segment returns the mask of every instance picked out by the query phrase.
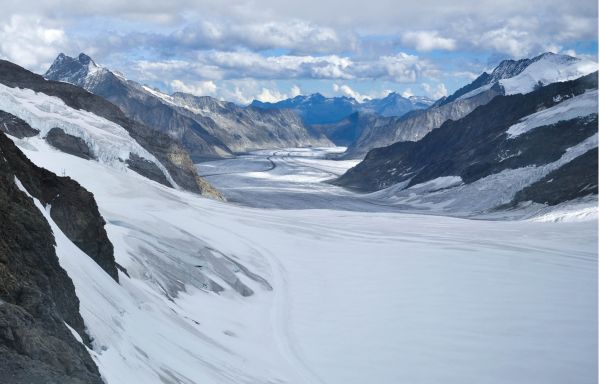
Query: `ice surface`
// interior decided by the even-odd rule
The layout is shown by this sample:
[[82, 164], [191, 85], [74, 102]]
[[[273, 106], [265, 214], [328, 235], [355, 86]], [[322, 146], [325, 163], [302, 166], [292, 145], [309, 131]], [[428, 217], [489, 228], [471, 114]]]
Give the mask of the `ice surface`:
[[[597, 222], [480, 221], [400, 213], [354, 212], [338, 209], [271, 210], [243, 207], [209, 200], [181, 191], [173, 190], [98, 162], [87, 161], [56, 151], [39, 137], [17, 142], [26, 155], [37, 164], [70, 176], [94, 193], [115, 249], [116, 260], [128, 270], [131, 278], [121, 274], [119, 286], [60, 232], [47, 215], [55, 235], [60, 262], [74, 281], [84, 319], [94, 342], [94, 357], [107, 383], [363, 383], [595, 383], [598, 366], [597, 343]], [[208, 270], [207, 275], [224, 286], [220, 293], [201, 288], [206, 278], [193, 272], [207, 259], [201, 255], [209, 249], [215, 258], [231, 258], [242, 267], [231, 271], [255, 293], [245, 297]], [[299, 188], [308, 184], [312, 166], [315, 178], [323, 178], [322, 160], [325, 168], [338, 173], [326, 160], [305, 157], [276, 160], [306, 172], [302, 182], [281, 182]], [[456, 178], [435, 181], [440, 193], [462, 187]], [[340, 197], [331, 191], [329, 197], [332, 208]], [[246, 189], [252, 191], [251, 180], [270, 180], [247, 177]], [[285, 171], [283, 164], [271, 171]], [[277, 184], [270, 191], [276, 196]]]

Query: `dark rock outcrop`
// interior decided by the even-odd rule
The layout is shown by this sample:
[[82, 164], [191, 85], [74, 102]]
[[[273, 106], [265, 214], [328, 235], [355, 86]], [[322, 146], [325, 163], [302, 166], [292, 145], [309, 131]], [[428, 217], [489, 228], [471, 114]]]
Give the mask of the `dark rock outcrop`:
[[598, 149], [596, 148], [578, 157], [556, 170], [551, 172], [543, 178], [520, 191], [515, 196], [511, 205], [514, 205], [523, 202], [531, 201], [542, 204], [553, 205], [593, 194], [598, 195]]
[[28, 137], [32, 137], [39, 134], [39, 130], [31, 128], [26, 122], [19, 118], [9, 113], [0, 110], [0, 131], [4, 132], [12, 136], [22, 139]]
[[86, 143], [85, 141], [78, 137], [66, 133], [60, 128], [52, 128], [47, 134], [45, 138], [48, 143], [54, 147], [66, 153], [83, 158], [87, 160], [92, 159], [95, 157], [93, 152]]
[[30, 163], [22, 161], [23, 155], [4, 134], [0, 133], [0, 324], [0, 382], [15, 384], [103, 384], [102, 380], [95, 364], [85, 348], [68, 329], [67, 324], [89, 345], [89, 338], [79, 311], [79, 303], [72, 281], [60, 266], [54, 248], [54, 238], [50, 227], [30, 197], [20, 190], [16, 184], [15, 177], [29, 181], [41, 176], [58, 179], [55, 175], [42, 172]]
[[167, 186], [172, 187], [164, 174], [156, 164], [141, 157], [134, 153], [131, 153], [129, 158], [126, 162], [129, 168], [143, 176], [159, 183]]
[[104, 228], [105, 222], [99, 212], [93, 195], [69, 177], [58, 177], [49, 171], [36, 166], [21, 152], [17, 148], [9, 138], [2, 134], [0, 138], [0, 148], [2, 148], [4, 157], [9, 163], [13, 172], [30, 194], [38, 199], [45, 206], [49, 205], [51, 217], [70, 240], [89, 256], [116, 281], [118, 281], [117, 267], [114, 258], [113, 247]]
[[74, 85], [62, 82], [46, 80], [41, 76], [33, 73], [13, 63], [0, 59], [0, 83], [10, 87], [26, 88], [52, 96], [58, 97], [70, 107], [87, 111], [95, 114], [122, 126], [139, 144], [155, 156], [166, 168], [175, 182], [181, 187], [190, 191], [217, 198], [220, 194], [211, 186], [199, 177], [194, 166], [187, 153], [172, 137], [126, 117], [119, 108], [107, 100]]

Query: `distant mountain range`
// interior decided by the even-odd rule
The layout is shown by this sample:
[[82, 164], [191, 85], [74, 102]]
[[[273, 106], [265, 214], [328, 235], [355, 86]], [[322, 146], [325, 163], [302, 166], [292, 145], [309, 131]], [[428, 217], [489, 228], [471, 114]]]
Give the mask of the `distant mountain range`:
[[370, 113], [382, 116], [401, 116], [413, 110], [425, 109], [432, 105], [435, 101], [425, 97], [417, 96], [404, 97], [392, 91], [386, 97], [379, 99], [369, 99], [361, 103], [355, 99], [350, 97], [333, 97], [329, 98], [317, 93], [307, 96], [301, 95], [274, 103], [262, 102], [255, 99], [250, 106], [266, 109], [291, 109], [297, 113], [305, 124], [311, 125], [334, 124], [339, 122], [353, 113], [358, 112]]
[[76, 58], [60, 54], [45, 74], [47, 79], [71, 83], [105, 98], [120, 107], [126, 115], [135, 120], [167, 134], [180, 142], [195, 162], [233, 156], [233, 153], [265, 148], [309, 146], [313, 145], [328, 146], [332, 143], [324, 136], [315, 135], [305, 127], [297, 116], [289, 110], [278, 110], [268, 111], [261, 109], [240, 107], [233, 103], [225, 102], [207, 96], [199, 97], [182, 93], [169, 95], [127, 79], [120, 75], [96, 64], [90, 57], [82, 53]]
[[437, 204], [449, 212], [482, 212], [500, 208], [507, 209], [533, 203], [552, 205], [598, 193], [598, 71], [578, 79], [535, 87], [539, 77], [527, 77], [527, 83], [519, 82], [520, 89], [531, 89], [531, 92], [500, 95], [460, 119], [447, 121], [417, 141], [401, 141], [389, 146], [370, 151], [362, 162], [335, 181], [336, 184], [365, 191], [376, 191], [388, 188], [396, 201], [432, 207]]
[[550, 53], [545, 53], [531, 59], [516, 60], [504, 60], [489, 74], [485, 72], [471, 83], [460, 89], [450, 96], [439, 100], [428, 109], [416, 110], [401, 117], [379, 117], [368, 124], [354, 129], [361, 132], [358, 138], [349, 145], [345, 158], [363, 158], [371, 149], [387, 146], [397, 142], [406, 141], [418, 141], [431, 131], [439, 127], [447, 120], [457, 120], [467, 115], [479, 106], [487, 104], [496, 96], [530, 92], [547, 84], [575, 79], [597, 70], [597, 63], [568, 56]]

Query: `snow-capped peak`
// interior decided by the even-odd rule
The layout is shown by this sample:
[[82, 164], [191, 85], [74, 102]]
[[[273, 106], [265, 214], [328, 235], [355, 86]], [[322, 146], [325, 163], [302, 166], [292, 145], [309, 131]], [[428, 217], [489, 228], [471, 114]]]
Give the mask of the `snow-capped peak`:
[[546, 52], [535, 57], [518, 60], [504, 60], [498, 64], [490, 74], [485, 72], [472, 83], [458, 91], [449, 99], [467, 99], [487, 90], [496, 85], [500, 86], [506, 95], [530, 92], [541, 86], [547, 85], [552, 83], [573, 80], [598, 70], [598, 66], [596, 62], [573, 57], [568, 55]]
[[88, 90], [92, 89], [94, 85], [99, 83], [102, 77], [113, 73], [107, 69], [98, 65], [92, 58], [84, 53], [80, 53], [77, 58], [70, 57], [61, 52], [44, 75], [45, 78], [59, 81], [66, 82], [80, 86]]
[[507, 95], [519, 93], [527, 93], [532, 91], [538, 87], [557, 82], [570, 81], [598, 70], [598, 63], [589, 60], [585, 60], [566, 55], [558, 54], [548, 52], [532, 59], [528, 66], [516, 75], [499, 81]]

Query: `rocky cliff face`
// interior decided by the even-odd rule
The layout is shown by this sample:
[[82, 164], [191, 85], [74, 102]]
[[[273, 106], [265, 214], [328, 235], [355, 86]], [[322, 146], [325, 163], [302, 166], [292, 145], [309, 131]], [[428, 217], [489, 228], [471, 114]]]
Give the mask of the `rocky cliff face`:
[[61, 178], [31, 164], [4, 134], [0, 132], [0, 234], [0, 331], [0, 382], [18, 384], [67, 383], [72, 384], [103, 383], [97, 368], [84, 345], [90, 343], [79, 310], [79, 303], [72, 281], [61, 267], [54, 249], [54, 238], [49, 225], [28, 193], [51, 206], [51, 215], [74, 242], [116, 279], [116, 270], [111, 246], [106, 237], [102, 219], [99, 215], [91, 194], [69, 179]]
[[63, 82], [49, 81], [38, 75], [32, 73], [10, 62], [0, 60], [0, 83], [10, 87], [26, 88], [52, 96], [59, 97], [68, 107], [87, 111], [104, 118], [119, 125], [125, 129], [133, 139], [137, 141], [142, 147], [155, 156], [168, 171], [175, 182], [184, 189], [209, 196], [220, 196], [220, 194], [206, 182], [200, 181], [192, 162], [186, 152], [174, 139], [167, 135], [126, 117], [120, 109], [110, 102], [79, 87]]
[[[516, 201], [540, 201], [555, 204], [577, 196], [597, 193], [597, 182], [588, 176], [594, 172], [594, 156], [586, 152], [597, 150], [598, 117], [597, 112], [597, 91], [598, 83], [597, 72], [576, 80], [552, 84], [525, 95], [498, 96], [489, 103], [478, 108], [465, 117], [456, 121], [449, 120], [417, 142], [399, 142], [390, 146], [372, 150], [361, 163], [338, 179], [336, 184], [368, 191], [379, 190], [396, 184], [406, 188], [444, 177], [459, 177], [462, 183], [467, 185], [504, 171], [534, 167], [539, 170], [539, 174], [524, 172], [522, 178], [516, 177], [511, 183], [524, 187], [532, 185], [515, 196]], [[555, 190], [550, 200], [547, 189], [539, 186], [546, 176], [546, 186]], [[580, 156], [574, 156], [580, 150]]]
[[44, 169], [35, 166], [17, 149], [9, 138], [3, 134], [0, 137], [5, 159], [10, 165], [12, 171], [29, 193], [40, 201], [50, 212], [51, 217], [70, 240], [89, 256], [114, 279], [118, 281], [117, 266], [114, 259], [113, 247], [104, 228], [105, 223], [99, 212], [93, 195], [80, 186], [77, 182], [67, 177], [59, 177]]
[[285, 109], [281, 110], [276, 109], [268, 110], [253, 107], [243, 108], [229, 102], [220, 101], [210, 97], [200, 97], [182, 93], [174, 93], [172, 97], [173, 102], [179, 106], [178, 111], [182, 114], [201, 122], [204, 127], [214, 136], [223, 142], [234, 152], [243, 152], [257, 149], [287, 147], [322, 146], [329, 146], [333, 143], [323, 135], [315, 134], [307, 129], [297, 115], [290, 110]]

